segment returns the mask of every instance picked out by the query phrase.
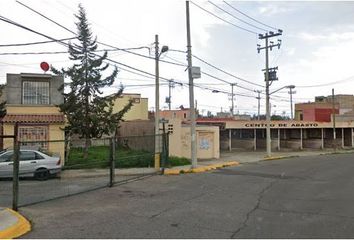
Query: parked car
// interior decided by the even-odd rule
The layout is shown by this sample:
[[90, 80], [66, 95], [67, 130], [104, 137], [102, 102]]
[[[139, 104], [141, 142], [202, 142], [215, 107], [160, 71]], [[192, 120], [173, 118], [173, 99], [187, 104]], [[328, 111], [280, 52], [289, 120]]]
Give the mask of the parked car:
[[[61, 169], [61, 161], [60, 157], [50, 156], [46, 154], [39, 151], [33, 150], [20, 150], [19, 159], [19, 177], [33, 177], [38, 180], [47, 180], [51, 175], [55, 175], [60, 173]], [[0, 177], [13, 177], [13, 150], [6, 150], [1, 152], [0, 153]]]

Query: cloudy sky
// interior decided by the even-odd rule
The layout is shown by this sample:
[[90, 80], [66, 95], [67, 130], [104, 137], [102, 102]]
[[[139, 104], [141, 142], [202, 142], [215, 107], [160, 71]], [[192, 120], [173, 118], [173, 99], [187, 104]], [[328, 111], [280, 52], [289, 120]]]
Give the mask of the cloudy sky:
[[[288, 85], [296, 85], [294, 102], [307, 102], [319, 95], [330, 95], [333, 87], [337, 94], [353, 94], [354, 70], [352, 58], [354, 50], [354, 2], [326, 2], [252, 1], [204, 1], [194, 0], [190, 5], [192, 41], [192, 54], [210, 64], [210, 65], [193, 57], [193, 65], [201, 67], [204, 73], [200, 79], [195, 79], [195, 98], [202, 113], [224, 111], [229, 111], [231, 104], [231, 83], [235, 83], [235, 112], [252, 114], [257, 113], [257, 102], [255, 90], [264, 90], [264, 79], [262, 70], [265, 66], [265, 51], [257, 52], [257, 43], [264, 47], [264, 40], [259, 40], [257, 34], [276, 29], [283, 29], [283, 35], [279, 37], [282, 41], [280, 49], [274, 48], [269, 57], [270, 67], [279, 67], [278, 74], [279, 80], [271, 84], [271, 92]], [[131, 48], [143, 48], [131, 51], [147, 57], [140, 56], [124, 51], [109, 51], [109, 58], [115, 61], [120, 71], [115, 85], [104, 90], [106, 94], [116, 91], [120, 83], [124, 84], [126, 93], [141, 93], [143, 97], [149, 98], [149, 109], [153, 109], [155, 100], [153, 76], [130, 69], [130, 67], [154, 74], [154, 60], [149, 58], [154, 56], [153, 48], [155, 39], [155, 33], [159, 35], [160, 46], [168, 45], [171, 50], [162, 55], [160, 59], [171, 63], [160, 62], [161, 85], [160, 90], [160, 107], [166, 109], [165, 97], [168, 96], [167, 78], [182, 83], [188, 83], [188, 75], [185, 67], [186, 59], [186, 27], [185, 0], [107, 0], [103, 1], [93, 0], [78, 1], [72, 0], [19, 0], [19, 1], [72, 31], [76, 31], [74, 14], [80, 1], [86, 10], [94, 34], [100, 42], [122, 49]], [[46, 54], [22, 54], [24, 53], [65, 52], [67, 48], [57, 43], [23, 46], [4, 46], [4, 45], [44, 41], [49, 40], [44, 37], [1, 21], [0, 22], [0, 83], [6, 82], [6, 73], [15, 73], [28, 72], [41, 73], [40, 62], [45, 61], [58, 68], [72, 65], [66, 53]], [[0, 15], [36, 31], [56, 39], [72, 38], [73, 34], [40, 16], [14, 0], [1, 0]], [[272, 113], [290, 115], [290, 106], [288, 90], [283, 89], [272, 95]], [[172, 90], [172, 108], [189, 106], [188, 87], [176, 85]], [[261, 113], [265, 112], [265, 98], [261, 94]], [[234, 9], [241, 11], [260, 22], [254, 21]], [[108, 49], [104, 46], [99, 45], [99, 49]], [[213, 93], [212, 90], [219, 90], [219, 93]], [[273, 38], [275, 44], [278, 38]], [[211, 65], [224, 71], [219, 71]]]

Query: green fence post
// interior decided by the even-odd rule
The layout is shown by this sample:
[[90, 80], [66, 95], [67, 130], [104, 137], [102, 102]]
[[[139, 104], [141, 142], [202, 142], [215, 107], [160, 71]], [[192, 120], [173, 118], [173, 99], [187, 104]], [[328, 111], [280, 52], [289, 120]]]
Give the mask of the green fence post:
[[14, 145], [13, 164], [13, 196], [12, 209], [17, 212], [18, 208], [19, 188], [19, 151], [20, 149], [17, 137], [18, 133], [18, 123], [15, 123], [14, 130]]

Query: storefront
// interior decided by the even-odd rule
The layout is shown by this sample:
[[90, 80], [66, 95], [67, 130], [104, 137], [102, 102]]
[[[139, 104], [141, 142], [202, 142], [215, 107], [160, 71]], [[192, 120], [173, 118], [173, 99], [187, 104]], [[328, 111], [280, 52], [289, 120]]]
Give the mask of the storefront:
[[[334, 133], [333, 123], [329, 122], [315, 122], [293, 121], [272, 121], [270, 125], [271, 131], [271, 147], [275, 150], [288, 149], [292, 150], [313, 149], [318, 149], [331, 148], [335, 146], [338, 148], [354, 148], [353, 132], [354, 126], [354, 121], [344, 122], [337, 122], [335, 130], [335, 138]], [[249, 150], [266, 149], [266, 129], [267, 125], [265, 121], [225, 121], [225, 125], [220, 131], [220, 144], [221, 150], [227, 150], [238, 149]]]

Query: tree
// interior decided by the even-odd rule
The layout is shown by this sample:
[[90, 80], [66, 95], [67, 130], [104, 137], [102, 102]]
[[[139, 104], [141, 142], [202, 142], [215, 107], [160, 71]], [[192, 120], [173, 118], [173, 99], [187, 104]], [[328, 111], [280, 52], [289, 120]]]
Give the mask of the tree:
[[103, 56], [98, 56], [95, 52], [97, 48], [96, 38], [93, 38], [86, 15], [84, 8], [79, 4], [79, 14], [74, 16], [79, 20], [76, 24], [77, 28], [77, 37], [78, 43], [69, 43], [68, 49], [69, 53], [69, 59], [76, 62], [70, 68], [58, 70], [52, 67], [53, 74], [61, 74], [71, 79], [71, 82], [67, 84], [70, 90], [68, 93], [64, 93], [64, 84], [60, 90], [63, 91], [64, 99], [64, 103], [59, 105], [60, 111], [66, 115], [68, 123], [64, 130], [70, 135], [76, 134], [85, 139], [85, 145], [84, 158], [87, 158], [88, 150], [92, 138], [99, 138], [106, 133], [106, 135], [115, 133], [119, 122], [125, 113], [130, 109], [132, 102], [129, 102], [119, 113], [113, 113], [113, 104], [115, 99], [121, 95], [123, 91], [122, 85], [117, 93], [107, 96], [102, 96], [103, 93], [101, 89], [112, 85], [118, 73], [117, 67], [115, 67], [112, 73], [107, 77], [103, 78], [102, 74], [110, 65], [103, 62], [107, 57], [107, 52], [104, 52]]
[[[1, 119], [5, 116], [7, 112], [6, 107], [6, 101], [2, 101], [1, 103], [0, 101], [0, 119]], [[3, 91], [5, 87], [5, 84], [0, 84], [0, 98], [2, 97]]]

